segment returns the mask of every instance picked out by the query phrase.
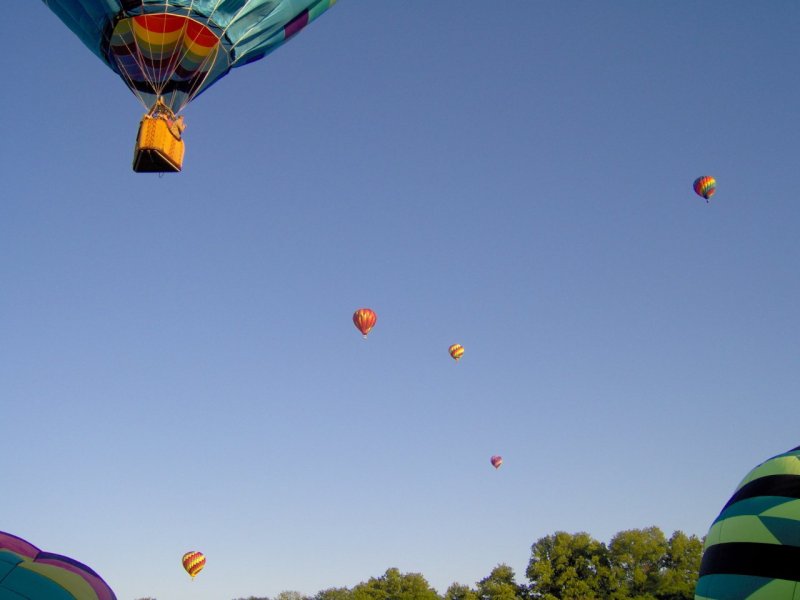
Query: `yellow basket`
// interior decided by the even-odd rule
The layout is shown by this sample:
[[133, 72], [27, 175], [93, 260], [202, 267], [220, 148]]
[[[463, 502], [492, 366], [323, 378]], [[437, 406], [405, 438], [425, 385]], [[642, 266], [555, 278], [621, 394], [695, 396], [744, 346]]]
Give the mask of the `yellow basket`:
[[133, 171], [138, 172], [181, 172], [184, 153], [184, 143], [180, 136], [172, 132], [165, 118], [147, 115], [141, 120], [133, 161]]

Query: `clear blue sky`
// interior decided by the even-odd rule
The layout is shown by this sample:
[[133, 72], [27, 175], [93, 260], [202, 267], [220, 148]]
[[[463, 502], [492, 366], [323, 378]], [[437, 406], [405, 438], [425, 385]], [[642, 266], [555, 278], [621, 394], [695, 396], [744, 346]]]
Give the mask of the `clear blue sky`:
[[[217, 600], [355, 585], [392, 567], [421, 573], [442, 593], [454, 580], [471, 585], [503, 561], [523, 577], [532, 542], [557, 530], [586, 531], [605, 542], [618, 530], [649, 526], [703, 535], [741, 477], [756, 463], [798, 444], [800, 256], [797, 202], [800, 4], [794, 1], [602, 2], [342, 0], [303, 33], [263, 61], [238, 69], [188, 106], [185, 172], [160, 178], [131, 172], [132, 149], [142, 107], [119, 80], [39, 1], [5, 5], [0, 226], [0, 404], [2, 408], [0, 528], [88, 563], [108, 581], [121, 599]], [[349, 320], [360, 305], [376, 309], [379, 324], [365, 343]], [[203, 550], [209, 564], [192, 584], [178, 563], [185, 550]], [[690, 190], [695, 176], [715, 175], [719, 191], [708, 206]], [[446, 353], [455, 341], [467, 349], [458, 365]], [[497, 472], [488, 463], [495, 452], [506, 460]]]

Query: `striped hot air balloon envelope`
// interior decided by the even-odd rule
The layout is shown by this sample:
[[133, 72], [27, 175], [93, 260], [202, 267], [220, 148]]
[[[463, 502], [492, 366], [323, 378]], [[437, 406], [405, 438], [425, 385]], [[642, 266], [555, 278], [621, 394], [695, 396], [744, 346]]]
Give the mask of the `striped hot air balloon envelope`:
[[460, 344], [453, 344], [448, 349], [449, 353], [454, 360], [457, 361], [464, 355], [464, 347]]
[[224, 77], [233, 68], [241, 67], [265, 57], [294, 36], [327, 10], [335, 0], [45, 0], [45, 4], [59, 17], [98, 58], [114, 71], [147, 108], [153, 107], [159, 98], [176, 114], [195, 97]]
[[0, 532], [0, 599], [5, 600], [116, 600], [115, 594], [102, 578], [89, 567], [71, 558], [61, 555], [43, 551], [23, 539], [8, 533]]
[[800, 600], [800, 446], [790, 451], [774, 457], [759, 465], [747, 474], [712, 525], [706, 539], [694, 600]]
[[694, 181], [693, 188], [696, 193], [708, 201], [713, 196], [716, 191], [716, 181], [714, 177], [708, 176], [701, 176]]
[[366, 339], [368, 335], [375, 325], [377, 321], [377, 316], [375, 312], [368, 308], [361, 308], [356, 310], [353, 316], [353, 321], [355, 326], [362, 334], [365, 339]]
[[203, 553], [196, 551], [191, 551], [184, 554], [182, 558], [182, 563], [185, 570], [190, 575], [192, 579], [205, 567], [206, 559]]

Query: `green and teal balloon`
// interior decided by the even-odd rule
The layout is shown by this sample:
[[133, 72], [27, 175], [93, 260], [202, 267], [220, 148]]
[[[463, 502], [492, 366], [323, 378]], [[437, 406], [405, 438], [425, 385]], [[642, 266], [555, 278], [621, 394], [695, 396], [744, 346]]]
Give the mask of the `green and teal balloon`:
[[774, 457], [756, 467], [745, 477], [710, 528], [706, 540], [694, 600], [800, 600], [800, 446], [792, 450]]
[[334, 4], [336, 0], [42, 0], [63, 21], [94, 54], [121, 77], [125, 83], [147, 108], [152, 108], [160, 97], [174, 112], [178, 111], [234, 68], [261, 59], [295, 35]]

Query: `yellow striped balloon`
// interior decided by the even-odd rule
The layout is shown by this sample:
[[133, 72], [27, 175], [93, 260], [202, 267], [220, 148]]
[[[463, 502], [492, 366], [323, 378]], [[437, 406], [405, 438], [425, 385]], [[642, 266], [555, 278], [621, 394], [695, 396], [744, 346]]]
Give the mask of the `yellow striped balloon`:
[[458, 344], [454, 344], [449, 347], [449, 353], [454, 360], [458, 361], [462, 357], [464, 353], [464, 349], [462, 345]]
[[206, 559], [202, 552], [195, 551], [191, 551], [184, 554], [182, 560], [183, 567], [186, 571], [193, 579], [204, 567], [206, 562]]

